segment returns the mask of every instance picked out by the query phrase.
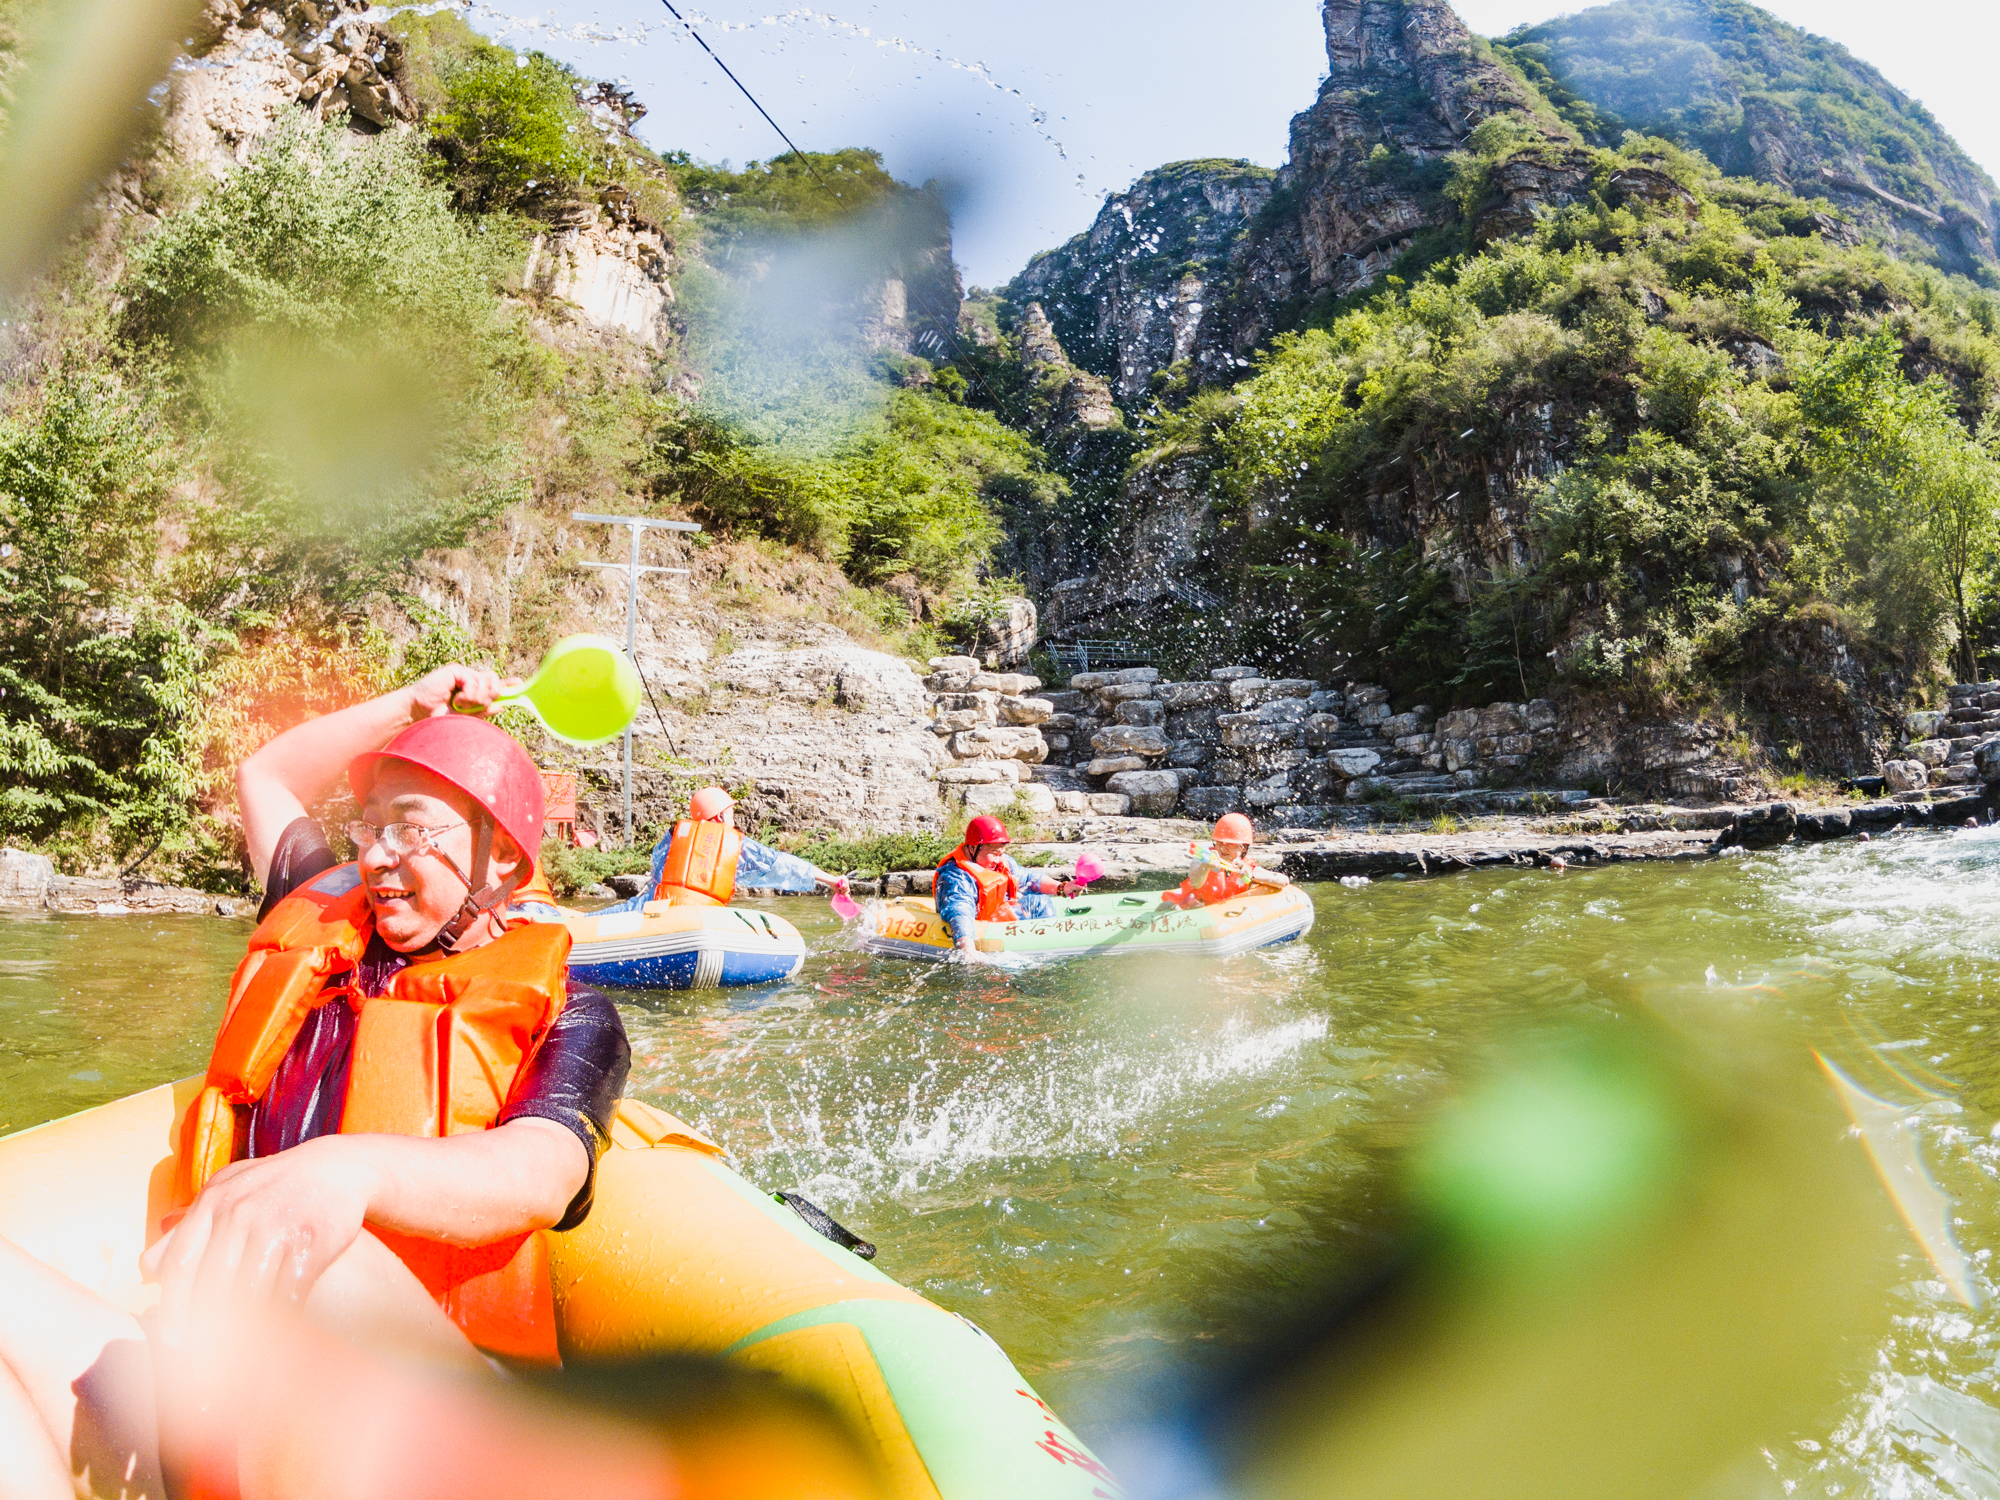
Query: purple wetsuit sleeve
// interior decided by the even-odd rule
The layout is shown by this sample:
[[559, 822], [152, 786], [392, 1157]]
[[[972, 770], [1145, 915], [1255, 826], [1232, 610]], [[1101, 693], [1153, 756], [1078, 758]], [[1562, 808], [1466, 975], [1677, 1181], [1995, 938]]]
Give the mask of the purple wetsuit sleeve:
[[495, 1122], [498, 1126], [523, 1117], [545, 1118], [572, 1130], [586, 1149], [590, 1165], [586, 1179], [555, 1229], [567, 1230], [582, 1222], [591, 1207], [597, 1159], [608, 1145], [611, 1123], [630, 1068], [630, 1049], [620, 1017], [612, 1003], [599, 991], [570, 980], [568, 1000], [517, 1080], [512, 1097]]
[[283, 830], [274, 851], [258, 916], [260, 922], [280, 900], [308, 882], [343, 862], [335, 855], [319, 825], [309, 817], [297, 818]]

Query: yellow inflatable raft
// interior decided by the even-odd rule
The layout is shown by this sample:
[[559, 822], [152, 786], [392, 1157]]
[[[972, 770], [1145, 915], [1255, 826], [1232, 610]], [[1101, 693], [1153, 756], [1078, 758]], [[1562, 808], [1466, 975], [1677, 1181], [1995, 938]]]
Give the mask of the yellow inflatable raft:
[[[714, 1145], [677, 1119], [641, 1103], [625, 1101], [601, 1162], [594, 1209], [576, 1231], [549, 1235], [560, 1345], [566, 1359], [666, 1353], [721, 1355], [789, 1378], [826, 1396], [876, 1450], [896, 1500], [1087, 1500], [1117, 1493], [1112, 1477], [1037, 1396], [996, 1344], [971, 1322], [936, 1306], [830, 1241], [732, 1171]], [[161, 1087], [0, 1139], [0, 1234], [127, 1310], [139, 1311], [153, 1299], [137, 1273], [140, 1253], [157, 1235], [171, 1189], [172, 1142], [199, 1080]]]

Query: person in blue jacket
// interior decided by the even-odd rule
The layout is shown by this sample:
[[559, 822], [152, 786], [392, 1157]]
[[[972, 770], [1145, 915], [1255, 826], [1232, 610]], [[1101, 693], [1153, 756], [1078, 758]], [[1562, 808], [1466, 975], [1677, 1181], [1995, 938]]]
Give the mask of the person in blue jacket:
[[934, 906], [951, 931], [961, 961], [982, 962], [976, 946], [976, 922], [1041, 918], [1054, 915], [1046, 899], [1050, 895], [1075, 896], [1083, 890], [1083, 885], [1031, 874], [1003, 852], [1011, 837], [1003, 824], [989, 815], [979, 815], [969, 822], [961, 845], [937, 867], [933, 888]]
[[[691, 825], [707, 822], [719, 823], [726, 832], [728, 870], [711, 872], [730, 888], [709, 890], [710, 897], [725, 905], [737, 886], [796, 893], [833, 888], [840, 878], [800, 857], [785, 853], [734, 831], [733, 800], [720, 786], [697, 790], [690, 802], [687, 818], [675, 826], [685, 838]], [[601, 915], [625, 911], [639, 911], [673, 887], [663, 885], [676, 833], [670, 830], [654, 847], [648, 881], [639, 893], [597, 913]]]

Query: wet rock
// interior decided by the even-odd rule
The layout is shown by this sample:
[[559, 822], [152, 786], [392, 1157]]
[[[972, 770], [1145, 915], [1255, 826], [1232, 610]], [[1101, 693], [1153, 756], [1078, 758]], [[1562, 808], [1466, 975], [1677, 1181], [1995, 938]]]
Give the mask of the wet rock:
[[1228, 691], [1225, 683], [1217, 681], [1195, 681], [1197, 682], [1159, 683], [1155, 695], [1170, 712], [1214, 706], [1228, 701]]
[[1033, 728], [1003, 727], [969, 730], [953, 735], [948, 743], [952, 755], [959, 760], [990, 759], [1017, 759], [1033, 762], [1044, 761], [1047, 756], [1047, 746], [1040, 733]]
[[1854, 831], [1853, 817], [1850, 811], [1843, 809], [1835, 809], [1798, 814], [1796, 836], [1803, 841], [1819, 842], [1846, 836]]
[[1014, 778], [1002, 768], [1001, 763], [992, 761], [977, 761], [938, 769], [935, 780], [944, 785], [962, 785], [1013, 784]]
[[1209, 673], [1212, 680], [1226, 683], [1238, 680], [1256, 678], [1261, 675], [1254, 667], [1235, 665], [1215, 668]]
[[1171, 813], [1181, 796], [1181, 782], [1171, 771], [1140, 770], [1120, 772], [1112, 776], [1106, 784], [1107, 791], [1130, 798], [1130, 809], [1138, 815], [1161, 816]]
[[1159, 727], [1119, 725], [1110, 725], [1096, 732], [1091, 739], [1092, 748], [1102, 755], [1134, 754], [1149, 757], [1159, 757], [1168, 754], [1170, 745], [1163, 731]]
[[1973, 752], [1973, 763], [1987, 782], [2000, 781], [2000, 736], [1980, 744]]
[[1326, 749], [1335, 744], [1339, 736], [1346, 732], [1338, 715], [1327, 713], [1317, 713], [1310, 716], [1305, 723], [1304, 736], [1307, 746], [1316, 750]]
[[1200, 767], [1212, 760], [1215, 752], [1210, 745], [1197, 741], [1175, 741], [1170, 751], [1168, 765], [1175, 767]]
[[1288, 679], [1269, 680], [1254, 678], [1244, 678], [1227, 683], [1231, 703], [1243, 708], [1254, 707], [1281, 698], [1306, 698], [1318, 688], [1318, 683], [1308, 680]]
[[1352, 706], [1351, 710], [1355, 723], [1360, 727], [1373, 729], [1385, 722], [1391, 715], [1387, 702], [1367, 702]]
[[1100, 778], [1124, 772], [1148, 769], [1148, 761], [1138, 755], [1124, 755], [1093, 759], [1084, 768], [1084, 775], [1094, 778]]
[[1928, 769], [1922, 762], [1915, 760], [1899, 759], [1886, 762], [1884, 766], [1884, 778], [1891, 793], [1901, 793], [1923, 790], [1929, 783]]
[[1181, 808], [1188, 816], [1205, 819], [1216, 819], [1229, 812], [1242, 810], [1245, 805], [1243, 788], [1239, 786], [1219, 785], [1189, 787], [1182, 793]]
[[0, 906], [16, 906], [39, 907], [44, 904], [55, 877], [52, 861], [45, 856], [11, 848], [0, 848]]
[[1127, 725], [1151, 727], [1163, 725], [1167, 716], [1165, 706], [1156, 700], [1148, 698], [1128, 700], [1117, 704], [1113, 714], [1119, 723]]
[[1271, 698], [1255, 707], [1255, 715], [1263, 722], [1277, 724], [1302, 724], [1310, 717], [1311, 711], [1305, 698], [1299, 697]]
[[1010, 726], [1031, 726], [1048, 722], [1055, 716], [1054, 706], [1044, 698], [1006, 695], [999, 697], [997, 705], [1000, 719]]
[[1236, 749], [1258, 749], [1301, 744], [1303, 737], [1303, 726], [1299, 724], [1266, 722], [1259, 714], [1219, 714], [1217, 723], [1223, 745]]
[[1333, 750], [1321, 759], [1329, 770], [1341, 777], [1352, 778], [1365, 776], [1376, 770], [1382, 763], [1382, 757], [1373, 751], [1355, 748]]
[[1289, 777], [1281, 773], [1258, 782], [1245, 785], [1244, 797], [1247, 804], [1254, 809], [1261, 810], [1297, 801], [1297, 795]]
[[1798, 828], [1797, 810], [1791, 803], [1775, 802], [1737, 811], [1728, 827], [1717, 836], [1715, 847], [1741, 846], [1747, 848], [1770, 847], [1788, 840]]
[[1168, 714], [1164, 726], [1170, 738], [1175, 741], [1194, 740], [1212, 743], [1218, 740], [1217, 711], [1211, 707]]
[[1153, 698], [1154, 685], [1144, 682], [1110, 684], [1098, 689], [1094, 695], [1097, 701], [1109, 710], [1121, 702]]

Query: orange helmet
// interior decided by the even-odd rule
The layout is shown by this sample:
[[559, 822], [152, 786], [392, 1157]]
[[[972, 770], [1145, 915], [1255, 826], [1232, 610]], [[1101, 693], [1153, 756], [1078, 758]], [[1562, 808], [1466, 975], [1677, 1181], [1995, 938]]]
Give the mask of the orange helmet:
[[979, 815], [970, 820], [966, 828], [963, 842], [965, 847], [974, 848], [985, 845], [1006, 845], [1012, 841], [1004, 824], [991, 815]]
[[1248, 844], [1254, 841], [1254, 830], [1248, 818], [1241, 813], [1231, 812], [1221, 817], [1214, 826], [1212, 838], [1218, 842]]
[[695, 821], [719, 820], [735, 803], [734, 799], [720, 786], [711, 786], [699, 790], [693, 794], [688, 807], [688, 816]]

